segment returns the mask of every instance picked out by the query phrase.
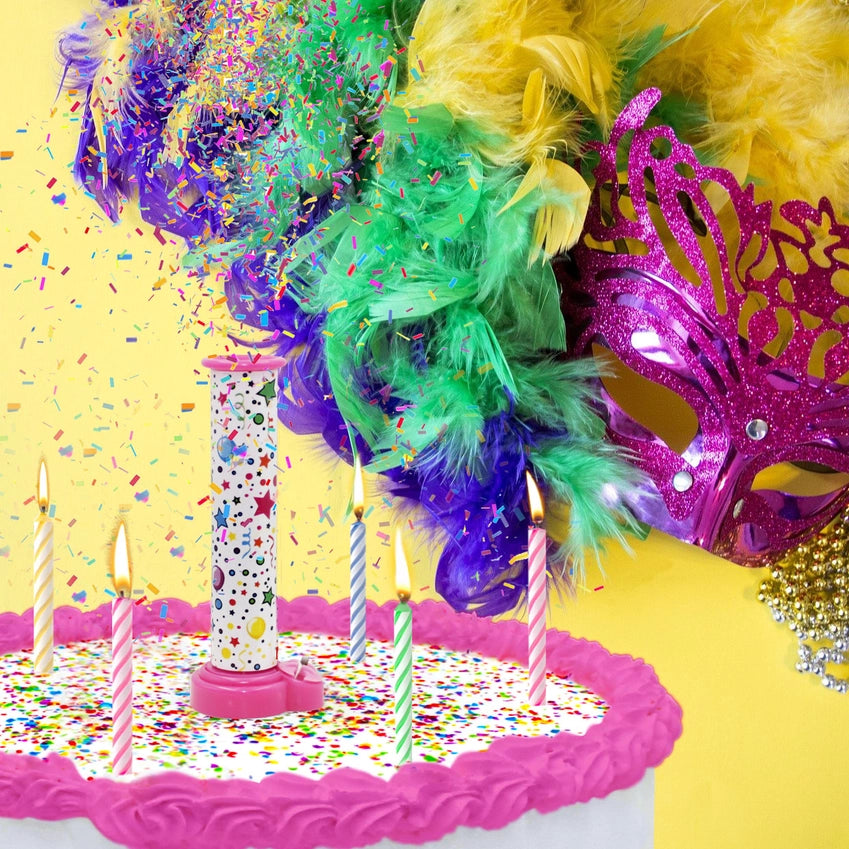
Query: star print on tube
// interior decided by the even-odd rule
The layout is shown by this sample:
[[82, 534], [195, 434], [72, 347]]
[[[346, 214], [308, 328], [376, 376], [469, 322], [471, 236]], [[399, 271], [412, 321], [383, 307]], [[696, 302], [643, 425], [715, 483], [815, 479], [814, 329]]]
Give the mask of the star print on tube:
[[271, 517], [271, 513], [275, 506], [275, 502], [269, 491], [258, 497], [254, 496], [256, 503], [256, 515], [263, 515]]
[[276, 398], [276, 386], [275, 381], [269, 381], [263, 385], [262, 389], [257, 393], [265, 399], [267, 404]]

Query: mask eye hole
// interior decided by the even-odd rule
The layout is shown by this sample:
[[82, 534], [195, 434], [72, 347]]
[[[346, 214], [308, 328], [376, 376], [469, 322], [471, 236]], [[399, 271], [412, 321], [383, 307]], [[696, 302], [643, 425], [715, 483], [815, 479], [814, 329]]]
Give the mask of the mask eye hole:
[[[699, 434], [698, 418], [692, 407], [673, 391], [642, 376], [627, 366], [608, 348], [598, 343], [593, 343], [592, 349], [594, 357], [604, 368], [606, 375], [602, 377], [603, 388], [617, 406], [647, 431], [645, 438], [650, 439], [652, 434], [664, 442], [670, 449], [683, 456]], [[638, 434], [629, 432], [628, 436], [640, 438]]]
[[808, 462], [791, 462], [787, 461], [770, 466], [760, 471], [756, 476], [751, 486], [752, 491], [763, 491], [772, 490], [794, 496], [818, 498], [839, 493], [849, 484], [849, 474], [838, 471], [826, 465]]
[[[775, 515], [785, 520], [812, 523], [820, 516], [823, 525], [832, 513], [836, 501], [842, 497], [849, 482], [849, 475], [825, 465], [807, 462], [793, 462], [787, 461], [770, 466], [760, 471], [756, 476], [751, 487]], [[717, 552], [747, 565], [764, 565], [764, 557], [774, 550], [774, 542], [765, 529], [753, 523], [744, 522], [735, 528], [735, 541], [731, 547]]]

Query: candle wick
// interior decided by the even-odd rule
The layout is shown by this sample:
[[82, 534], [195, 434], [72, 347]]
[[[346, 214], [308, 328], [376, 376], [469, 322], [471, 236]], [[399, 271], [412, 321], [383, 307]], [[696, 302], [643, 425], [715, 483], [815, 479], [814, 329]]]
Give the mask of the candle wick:
[[355, 517], [358, 522], [362, 520], [363, 514], [363, 507], [355, 507], [353, 512]]
[[398, 595], [399, 601], [402, 603], [407, 603], [410, 599], [411, 594], [408, 592], [399, 592]]

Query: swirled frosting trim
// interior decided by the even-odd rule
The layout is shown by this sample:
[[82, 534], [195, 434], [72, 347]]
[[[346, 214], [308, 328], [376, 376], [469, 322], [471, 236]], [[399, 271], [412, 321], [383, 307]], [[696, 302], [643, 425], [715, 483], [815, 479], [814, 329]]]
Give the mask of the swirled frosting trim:
[[[415, 844], [438, 839], [461, 826], [500, 829], [533, 808], [544, 813], [632, 786], [669, 755], [682, 730], [682, 709], [659, 682], [651, 666], [627, 656], [609, 654], [601, 645], [550, 629], [547, 636], [549, 671], [589, 687], [610, 705], [604, 720], [581, 737], [565, 733], [539, 738], [505, 737], [482, 752], [460, 754], [450, 767], [429, 763], [407, 763], [388, 782], [356, 769], [339, 768], [316, 780], [287, 773], [270, 776], [261, 781], [201, 779], [174, 770], [121, 783], [108, 778], [83, 779], [70, 759], [51, 754], [44, 758], [0, 753], [0, 817], [54, 820], [86, 816], [109, 839], [133, 849], [160, 849], [165, 845], [179, 845], [180, 849], [250, 849], [306, 849], [367, 846], [385, 838]], [[527, 629], [521, 622], [497, 622], [455, 612], [441, 603], [429, 601], [413, 605], [414, 641], [527, 664]], [[348, 600], [332, 603], [312, 596], [289, 601], [278, 599], [279, 629], [346, 636], [349, 628]], [[166, 622], [159, 618], [159, 606], [135, 608], [134, 634], [203, 632], [209, 627], [209, 603], [195, 607], [171, 598]], [[55, 639], [58, 644], [107, 637], [112, 629], [109, 603], [91, 612], [63, 606], [55, 610]], [[32, 648], [32, 612], [0, 614], [0, 654]], [[392, 640], [394, 606], [368, 603], [368, 637], [377, 640]]]

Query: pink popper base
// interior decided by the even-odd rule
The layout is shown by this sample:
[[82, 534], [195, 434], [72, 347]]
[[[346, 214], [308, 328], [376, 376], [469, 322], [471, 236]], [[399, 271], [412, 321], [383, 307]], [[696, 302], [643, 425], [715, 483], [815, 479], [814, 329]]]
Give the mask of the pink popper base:
[[199, 712], [212, 717], [231, 719], [255, 719], [276, 716], [289, 711], [300, 711], [307, 712], [321, 709], [323, 705], [323, 678], [307, 664], [298, 669], [297, 662], [287, 662], [268, 669], [255, 672], [236, 672], [219, 669], [209, 662], [192, 673], [190, 706]]

